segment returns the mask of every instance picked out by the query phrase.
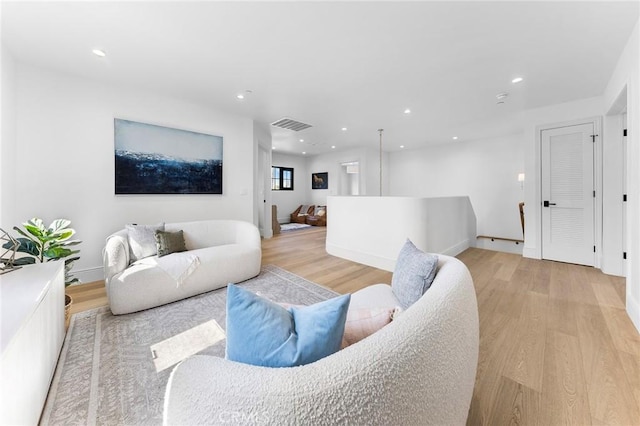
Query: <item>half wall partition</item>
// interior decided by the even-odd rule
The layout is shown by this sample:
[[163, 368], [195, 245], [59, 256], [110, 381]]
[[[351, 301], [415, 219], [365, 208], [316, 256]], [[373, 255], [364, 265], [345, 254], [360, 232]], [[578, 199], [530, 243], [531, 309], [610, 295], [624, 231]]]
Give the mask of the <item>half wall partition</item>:
[[326, 249], [329, 254], [389, 271], [393, 271], [398, 254], [407, 237], [421, 250], [454, 256], [476, 244], [476, 217], [468, 196], [455, 197], [429, 198], [406, 197], [329, 196], [327, 200], [327, 226]]

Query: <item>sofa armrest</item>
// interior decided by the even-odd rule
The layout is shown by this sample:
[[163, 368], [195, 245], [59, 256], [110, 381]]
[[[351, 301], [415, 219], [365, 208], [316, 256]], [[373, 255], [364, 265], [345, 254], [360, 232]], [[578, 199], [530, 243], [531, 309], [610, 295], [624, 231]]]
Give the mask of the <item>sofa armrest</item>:
[[105, 246], [103, 250], [103, 261], [105, 284], [108, 286], [110, 279], [115, 275], [123, 271], [128, 267], [130, 260], [128, 240], [126, 230], [121, 230], [111, 235], [107, 238]]
[[261, 249], [261, 241], [259, 229], [253, 224], [248, 222], [244, 222], [238, 221], [236, 229], [236, 243], [242, 244]]
[[[334, 377], [336, 382], [326, 379], [328, 370], [309, 365], [293, 368], [269, 368], [243, 364], [212, 356], [196, 355], [185, 360], [176, 366], [171, 374], [165, 391], [163, 425], [217, 425], [224, 424], [235, 425], [258, 424], [281, 425], [299, 425], [303, 421], [309, 424], [348, 424], [350, 410], [344, 409], [349, 403], [365, 405], [360, 410], [375, 409], [367, 405], [364, 399], [368, 399], [367, 392], [357, 385], [355, 391], [344, 383], [344, 377]], [[350, 385], [363, 377], [351, 378]], [[367, 424], [367, 418], [359, 424]]]

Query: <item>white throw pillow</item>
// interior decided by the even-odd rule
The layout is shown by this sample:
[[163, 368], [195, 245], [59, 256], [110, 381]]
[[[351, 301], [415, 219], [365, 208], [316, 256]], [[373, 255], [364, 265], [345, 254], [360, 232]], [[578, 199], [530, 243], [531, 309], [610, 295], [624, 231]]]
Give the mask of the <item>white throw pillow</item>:
[[130, 252], [131, 263], [144, 258], [158, 254], [157, 253], [157, 245], [155, 237], [155, 233], [157, 230], [164, 231], [165, 227], [164, 223], [156, 225], [142, 225], [128, 224], [124, 227], [127, 229]]

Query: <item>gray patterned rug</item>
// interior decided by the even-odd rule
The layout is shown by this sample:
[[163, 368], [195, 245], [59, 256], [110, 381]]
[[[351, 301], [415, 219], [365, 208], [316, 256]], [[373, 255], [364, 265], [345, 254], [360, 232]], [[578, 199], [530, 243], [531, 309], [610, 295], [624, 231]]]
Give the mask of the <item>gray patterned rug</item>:
[[[73, 315], [41, 420], [40, 425], [150, 425], [161, 424], [164, 392], [172, 367], [157, 372], [152, 354], [151, 347], [214, 320], [225, 329], [226, 287], [184, 300], [141, 312], [125, 315], [113, 316], [107, 306]], [[307, 305], [334, 297], [336, 293], [272, 265], [265, 265], [258, 277], [242, 282], [242, 286], [275, 301]], [[226, 340], [221, 340], [198, 353], [224, 357]], [[215, 387], [215, 377], [211, 383]]]

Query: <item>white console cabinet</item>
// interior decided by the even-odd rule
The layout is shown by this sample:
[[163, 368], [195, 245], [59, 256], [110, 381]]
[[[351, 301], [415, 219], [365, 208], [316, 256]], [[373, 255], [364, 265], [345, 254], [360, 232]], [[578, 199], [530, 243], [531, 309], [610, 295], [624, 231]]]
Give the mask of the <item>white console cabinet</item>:
[[42, 411], [61, 349], [65, 333], [64, 318], [64, 261], [58, 261], [28, 266], [0, 276], [0, 337], [1, 347], [0, 370], [0, 425], [37, 425]]

